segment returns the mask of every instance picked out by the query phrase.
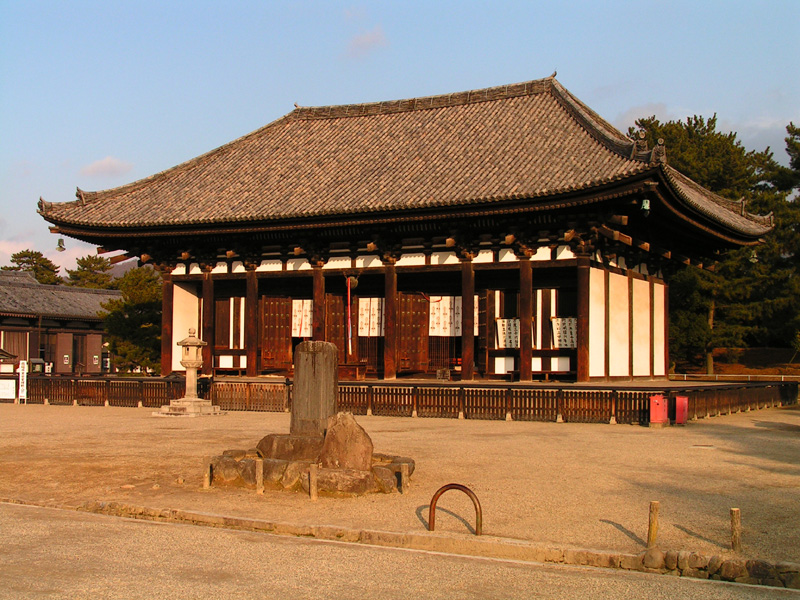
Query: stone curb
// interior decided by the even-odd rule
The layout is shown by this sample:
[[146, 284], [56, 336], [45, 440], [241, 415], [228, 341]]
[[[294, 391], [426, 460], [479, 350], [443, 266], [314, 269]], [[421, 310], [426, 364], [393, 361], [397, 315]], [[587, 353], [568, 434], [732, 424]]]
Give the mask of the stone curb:
[[25, 501], [0, 497], [0, 503], [97, 513], [113, 516], [156, 521], [176, 522], [211, 527], [259, 532], [277, 535], [314, 538], [320, 540], [348, 542], [376, 546], [438, 552], [458, 555], [504, 559], [532, 562], [619, 569], [730, 582], [800, 589], [800, 564], [787, 562], [772, 563], [763, 560], [702, 555], [694, 552], [672, 550], [665, 552], [655, 547], [639, 554], [630, 554], [607, 551], [541, 546], [531, 542], [490, 536], [466, 537], [453, 534], [402, 532], [351, 529], [343, 527], [284, 523], [176, 509], [163, 509], [135, 506], [117, 502], [92, 501], [77, 505]]

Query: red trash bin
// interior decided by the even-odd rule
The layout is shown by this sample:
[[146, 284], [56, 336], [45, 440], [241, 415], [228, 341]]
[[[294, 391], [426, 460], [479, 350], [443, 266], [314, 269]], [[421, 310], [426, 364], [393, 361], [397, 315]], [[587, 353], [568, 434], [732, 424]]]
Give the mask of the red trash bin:
[[650, 427], [662, 427], [669, 424], [668, 411], [668, 403], [662, 394], [658, 394], [650, 396]]
[[675, 422], [676, 424], [685, 425], [688, 420], [688, 396], [676, 396], [676, 411]]

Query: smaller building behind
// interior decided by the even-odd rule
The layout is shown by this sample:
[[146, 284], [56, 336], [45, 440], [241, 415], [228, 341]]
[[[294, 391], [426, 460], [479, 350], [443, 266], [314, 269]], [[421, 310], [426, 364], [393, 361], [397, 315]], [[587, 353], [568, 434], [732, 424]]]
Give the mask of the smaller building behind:
[[49, 371], [55, 374], [99, 374], [108, 370], [103, 351], [102, 303], [121, 297], [121, 292], [114, 290], [101, 290], [55, 285], [44, 285], [37, 282], [30, 273], [17, 271], [0, 271], [0, 349], [6, 352], [0, 354], [0, 372], [15, 372], [20, 360], [29, 360], [31, 372]]

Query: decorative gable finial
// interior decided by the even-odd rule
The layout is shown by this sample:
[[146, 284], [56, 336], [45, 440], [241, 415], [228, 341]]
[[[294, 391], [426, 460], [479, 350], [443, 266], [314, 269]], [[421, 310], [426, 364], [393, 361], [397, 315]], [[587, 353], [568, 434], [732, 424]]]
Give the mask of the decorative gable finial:
[[85, 201], [86, 203], [84, 192], [78, 187], [76, 187], [76, 196], [80, 202], [81, 205], [85, 205]]
[[651, 156], [651, 164], [667, 164], [666, 152], [663, 138], [658, 138], [657, 145], [653, 148]]

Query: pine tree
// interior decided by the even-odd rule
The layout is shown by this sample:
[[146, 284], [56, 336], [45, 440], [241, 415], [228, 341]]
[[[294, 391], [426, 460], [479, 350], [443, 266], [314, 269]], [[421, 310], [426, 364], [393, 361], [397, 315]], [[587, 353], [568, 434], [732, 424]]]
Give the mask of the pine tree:
[[[708, 189], [726, 198], [745, 201], [747, 212], [762, 214], [773, 213], [775, 226], [760, 246], [740, 248], [721, 253], [715, 273], [701, 272], [691, 267], [678, 271], [670, 280], [670, 353], [675, 362], [698, 365], [705, 354], [707, 367], [712, 367], [711, 352], [718, 347], [789, 346], [800, 328], [800, 283], [798, 259], [800, 255], [800, 206], [787, 193], [800, 182], [800, 130], [791, 123], [787, 128], [787, 148], [793, 169], [782, 167], [775, 161], [769, 147], [761, 152], [747, 151], [737, 139], [736, 133], [723, 133], [716, 130], [717, 119], [715, 115], [707, 120], [700, 116], [662, 123], [653, 117], [638, 120], [636, 124], [639, 130], [645, 131], [650, 144], [660, 138], [664, 139], [669, 164]], [[638, 131], [632, 127], [628, 134], [632, 136]]]
[[77, 269], [73, 270], [67, 269], [68, 278], [66, 282], [67, 285], [87, 288], [100, 289], [107, 289], [112, 286], [111, 265], [108, 259], [95, 255], [89, 255], [76, 259]]
[[31, 272], [36, 280], [40, 283], [50, 285], [56, 285], [62, 283], [62, 279], [57, 275], [60, 268], [47, 258], [40, 252], [27, 249], [11, 255], [10, 261], [15, 266], [6, 266], [0, 267], [2, 270], [13, 271], [24, 271]]
[[133, 371], [139, 369], [146, 373], [160, 373], [162, 289], [160, 275], [150, 268], [144, 267], [130, 270], [123, 276], [114, 280], [114, 286], [122, 292], [122, 298], [104, 303], [104, 327], [107, 335], [113, 364], [122, 371]]

